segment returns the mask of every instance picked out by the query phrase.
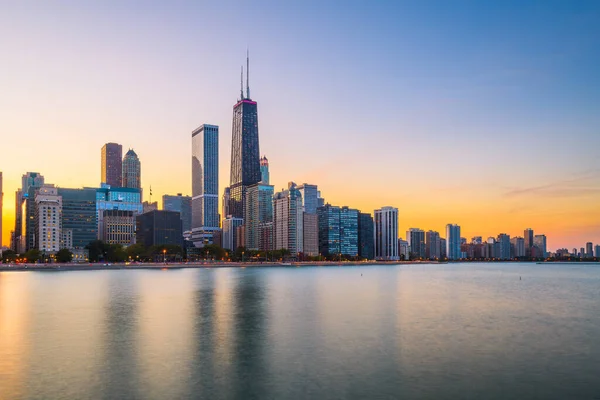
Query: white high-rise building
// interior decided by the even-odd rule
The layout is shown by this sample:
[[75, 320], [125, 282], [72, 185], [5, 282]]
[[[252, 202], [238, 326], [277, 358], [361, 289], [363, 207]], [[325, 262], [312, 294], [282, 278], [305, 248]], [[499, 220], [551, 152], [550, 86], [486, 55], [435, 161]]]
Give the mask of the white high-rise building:
[[303, 252], [303, 211], [301, 194], [294, 183], [290, 181], [289, 189], [275, 194], [273, 200], [273, 223], [274, 249], [286, 249], [290, 251], [293, 256]]
[[380, 260], [399, 260], [398, 249], [398, 209], [393, 207], [386, 206], [374, 211], [374, 224], [375, 246], [375, 259]]
[[446, 252], [448, 260], [456, 260], [460, 259], [461, 255], [461, 239], [460, 226], [455, 224], [448, 224], [446, 227]]
[[52, 185], [43, 185], [36, 194], [35, 199], [35, 219], [36, 235], [35, 240], [36, 248], [43, 253], [56, 253], [60, 248], [62, 237], [62, 196], [58, 196], [58, 189]]

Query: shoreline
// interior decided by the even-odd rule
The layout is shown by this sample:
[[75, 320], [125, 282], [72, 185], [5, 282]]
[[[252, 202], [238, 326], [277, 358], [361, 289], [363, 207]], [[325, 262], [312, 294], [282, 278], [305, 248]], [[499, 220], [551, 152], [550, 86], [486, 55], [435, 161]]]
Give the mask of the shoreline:
[[508, 263], [562, 264], [575, 265], [600, 265], [599, 261], [514, 261], [510, 260], [502, 261], [434, 261], [419, 261], [327, 261], [281, 262], [210, 262], [152, 263], [87, 263], [75, 264], [71, 263], [35, 264], [0, 264], [0, 272], [21, 271], [87, 271], [110, 270], [156, 270], [189, 269], [230, 268], [284, 267], [318, 266], [323, 267], [358, 266], [387, 265], [391, 266], [400, 265], [434, 265], [465, 263], [487, 263], [491, 264]]

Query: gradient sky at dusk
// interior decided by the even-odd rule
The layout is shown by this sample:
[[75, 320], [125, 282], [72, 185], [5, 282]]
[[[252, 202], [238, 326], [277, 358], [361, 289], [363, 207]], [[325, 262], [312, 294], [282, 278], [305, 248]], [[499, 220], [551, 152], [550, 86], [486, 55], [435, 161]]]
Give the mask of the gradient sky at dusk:
[[463, 236], [522, 235], [524, 227], [548, 235], [549, 248], [584, 246], [586, 241], [600, 243], [600, 1], [423, 1], [185, 2], [7, 2], [0, 14], [2, 69], [0, 76], [1, 171], [4, 175], [4, 245], [14, 224], [14, 194], [25, 171], [38, 171], [48, 182], [64, 187], [99, 186], [100, 148], [110, 140], [137, 151], [142, 163], [142, 181], [146, 197], [151, 184], [155, 201], [164, 194], [191, 193], [191, 131], [201, 123], [220, 125], [220, 193], [229, 181], [232, 108], [239, 96], [239, 72], [249, 46], [251, 95], [258, 103], [261, 154], [269, 157], [272, 183], [278, 191], [291, 180], [318, 184], [327, 201], [368, 211], [386, 205], [398, 206], [401, 237], [409, 227], [443, 231], [447, 223], [461, 224]]

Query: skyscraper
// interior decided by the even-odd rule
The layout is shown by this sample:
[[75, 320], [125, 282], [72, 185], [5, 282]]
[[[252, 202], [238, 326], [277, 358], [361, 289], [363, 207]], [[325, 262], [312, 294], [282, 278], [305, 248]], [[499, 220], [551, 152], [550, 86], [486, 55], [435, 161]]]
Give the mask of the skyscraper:
[[140, 189], [141, 187], [141, 164], [139, 159], [136, 153], [130, 148], [123, 159], [122, 164], [122, 187]]
[[245, 196], [247, 187], [261, 181], [260, 159], [259, 152], [259, 137], [257, 107], [257, 103], [250, 98], [249, 83], [249, 62], [247, 57], [247, 70], [246, 93], [244, 96], [242, 79], [241, 99], [233, 107], [232, 137], [231, 160], [230, 189], [230, 201], [229, 212], [234, 217], [243, 218]]
[[592, 258], [594, 257], [593, 252], [593, 243], [591, 242], [587, 242], [586, 245], [586, 258]]
[[261, 182], [268, 185], [270, 183], [269, 164], [268, 159], [264, 156], [260, 158], [260, 166], [261, 178]]
[[182, 222], [182, 226], [183, 232], [191, 231], [192, 212], [191, 210], [192, 198], [189, 196], [183, 196], [180, 192], [176, 196], [168, 195], [163, 195], [163, 210], [179, 212], [181, 217]]
[[368, 213], [360, 213], [358, 222], [359, 222], [358, 228], [359, 240], [358, 254], [361, 258], [370, 260], [374, 259], [374, 226], [373, 217]]
[[290, 182], [288, 189], [275, 194], [273, 200], [273, 223], [274, 249], [286, 249], [290, 251], [293, 256], [303, 252], [303, 215], [301, 194], [293, 182]]
[[122, 187], [122, 145], [115, 143], [106, 143], [101, 150], [101, 183], [104, 183], [114, 187]]
[[534, 245], [534, 231], [530, 228], [528, 228], [524, 230], [524, 241], [525, 247], [526, 257], [530, 257], [532, 256], [532, 252], [531, 250]]
[[44, 185], [36, 191], [35, 200], [35, 247], [42, 252], [52, 254], [57, 252], [61, 248], [62, 232], [62, 197], [58, 195], [57, 189], [52, 185]]
[[36, 172], [29, 172], [22, 176], [22, 192], [24, 207], [21, 207], [21, 215], [20, 222], [22, 226], [21, 248], [21, 253], [37, 247], [36, 246], [36, 232], [35, 217], [36, 207], [35, 198], [38, 190], [44, 185], [45, 181], [43, 176]]
[[218, 191], [218, 159], [219, 128], [215, 125], [203, 124], [192, 132], [192, 241], [198, 246], [205, 244], [212, 244], [213, 235], [215, 231], [219, 230], [220, 223], [218, 209], [219, 196]]
[[422, 259], [426, 257], [426, 252], [425, 233], [423, 230], [416, 228], [411, 228], [406, 232], [407, 238], [408, 243], [409, 241], [411, 259]]
[[535, 247], [537, 247], [538, 252], [536, 253], [536, 257], [542, 257], [544, 258], [548, 255], [547, 250], [547, 240], [546, 235], [541, 234], [543, 235], [535, 235], [534, 238], [533, 243]]
[[514, 237], [512, 238], [511, 239], [511, 243], [513, 250], [513, 256], [516, 258], [520, 258], [525, 257], [525, 243], [524, 238], [520, 237]]
[[453, 224], [448, 224], [446, 227], [446, 250], [448, 260], [456, 260], [460, 259], [461, 255], [461, 243], [460, 226]]
[[510, 236], [507, 234], [502, 233], [498, 235], [497, 240], [498, 247], [499, 249], [496, 256], [502, 260], [509, 260], [511, 257], [511, 248], [510, 243], [511, 245]]
[[319, 251], [319, 239], [317, 210], [318, 204], [318, 194], [317, 185], [314, 185], [305, 183], [298, 186], [298, 189], [302, 196], [304, 216], [303, 218], [304, 252], [305, 255], [314, 256], [318, 255]]
[[97, 193], [97, 189], [93, 188], [76, 189], [58, 188], [57, 193], [62, 199], [62, 227], [63, 231], [70, 230], [72, 238], [72, 246], [66, 247], [70, 249], [76, 248], [81, 249], [85, 248], [90, 242], [96, 240], [98, 236], [97, 213], [96, 205]]
[[441, 257], [440, 242], [440, 236], [438, 232], [429, 230], [425, 236], [425, 257], [429, 259], [438, 259]]
[[[110, 189], [107, 185], [103, 185], [103, 187], [96, 189], [96, 206], [98, 229], [98, 239], [104, 240], [105, 233], [109, 227], [104, 224], [104, 220], [105, 210], [131, 211], [134, 219], [138, 215], [143, 213], [143, 205], [141, 201], [141, 189], [112, 187]], [[109, 213], [106, 215], [113, 218], [113, 214]], [[133, 239], [129, 241], [133, 244]]]
[[386, 206], [374, 211], [375, 251], [375, 258], [379, 260], [399, 260], [398, 251], [398, 209], [393, 207]]
[[273, 200], [274, 190], [273, 186], [262, 182], [247, 187], [244, 216], [245, 236], [245, 242], [246, 248], [254, 250], [270, 250], [272, 249], [261, 248], [261, 226], [273, 222]]

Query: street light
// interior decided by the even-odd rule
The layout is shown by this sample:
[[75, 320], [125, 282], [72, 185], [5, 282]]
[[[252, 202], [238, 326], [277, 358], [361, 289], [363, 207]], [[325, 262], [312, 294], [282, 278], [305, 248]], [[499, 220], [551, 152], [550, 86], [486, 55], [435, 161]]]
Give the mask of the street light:
[[163, 249], [163, 263], [166, 264], [166, 249]]
[[242, 252], [242, 264], [244, 261], [244, 256], [245, 252], [243, 250]]

